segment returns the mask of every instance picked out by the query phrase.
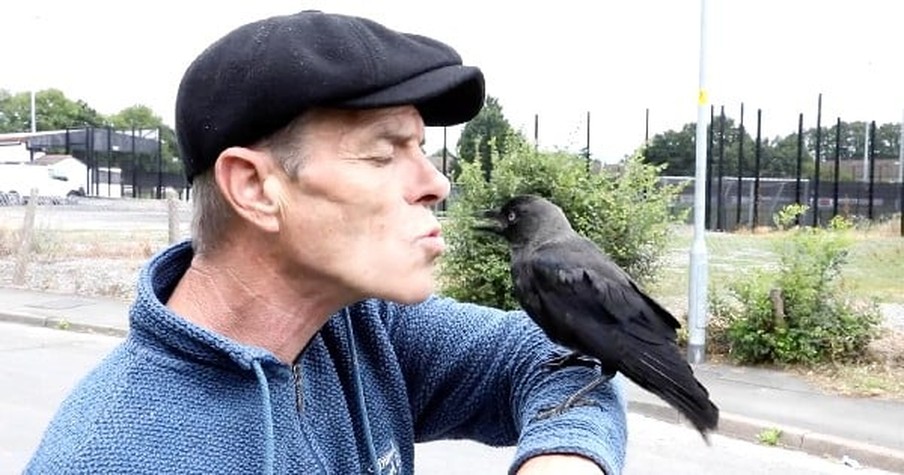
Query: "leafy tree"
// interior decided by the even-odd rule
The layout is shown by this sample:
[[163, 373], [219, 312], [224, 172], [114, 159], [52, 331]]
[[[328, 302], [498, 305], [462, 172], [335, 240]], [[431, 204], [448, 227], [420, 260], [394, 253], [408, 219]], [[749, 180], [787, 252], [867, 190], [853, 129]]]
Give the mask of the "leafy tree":
[[681, 176], [693, 176], [695, 172], [695, 123], [690, 123], [683, 126], [680, 131], [669, 130], [653, 137], [645, 150], [646, 159], [651, 164], [663, 167], [663, 174]]
[[[64, 129], [68, 127], [99, 126], [107, 125], [104, 117], [82, 100], [72, 100], [66, 97], [61, 90], [51, 88], [45, 90], [37, 91], [35, 97], [36, 127], [37, 131]], [[31, 127], [31, 109], [30, 92], [24, 92], [13, 94], [5, 90], [0, 90], [0, 132], [22, 132], [29, 131]]]
[[162, 119], [154, 113], [152, 109], [141, 104], [128, 107], [109, 117], [109, 122], [112, 127], [123, 129], [136, 128], [153, 128], [164, 125]]
[[[181, 163], [177, 160], [178, 154], [178, 148], [174, 129], [164, 124], [162, 119], [148, 106], [137, 104], [126, 108], [109, 117], [109, 123], [116, 128], [128, 131], [133, 128], [138, 129], [153, 129], [160, 128], [162, 141], [162, 165], [165, 172], [182, 172]], [[143, 161], [141, 167], [142, 169], [156, 171], [158, 163]]]
[[[839, 160], [855, 160], [862, 159], [864, 152], [864, 148], [867, 144], [867, 136], [870, 123], [862, 121], [848, 122], [841, 121]], [[875, 135], [875, 153], [877, 158], [896, 158], [899, 152], [900, 134], [900, 124], [887, 123], [877, 124]], [[821, 149], [821, 158], [826, 160], [834, 158], [835, 153], [837, 124], [833, 123], [828, 127], [824, 126], [820, 137]], [[816, 139], [816, 127], [806, 130], [805, 135], [808, 148], [815, 157]]]
[[[655, 135], [645, 149], [644, 154], [648, 162], [655, 165], [665, 165], [664, 174], [676, 176], [691, 176], [695, 175], [696, 151], [696, 123], [684, 124], [680, 131], [671, 130]], [[742, 138], [740, 125], [736, 126], [734, 120], [726, 116], [724, 132], [724, 156], [722, 164], [722, 171], [725, 176], [738, 176], [738, 159], [741, 153], [741, 143], [743, 139], [743, 159], [741, 165], [741, 170], [744, 176], [754, 176], [755, 170], [756, 141], [751, 136], [749, 126], [745, 124]], [[769, 149], [769, 141], [764, 139], [761, 143], [761, 176], [774, 175], [774, 171], [786, 168], [790, 165], [774, 162], [787, 159], [784, 155], [774, 157]], [[718, 167], [721, 123], [717, 121], [713, 128], [712, 167], [714, 173]], [[706, 137], [710, 137], [708, 128]], [[796, 166], [796, 154], [793, 164]]]
[[498, 99], [492, 96], [487, 96], [486, 103], [477, 116], [466, 124], [457, 143], [458, 154], [459, 158], [453, 166], [452, 171], [453, 177], [457, 177], [461, 170], [461, 162], [474, 162], [479, 157], [485, 180], [489, 181], [492, 170], [491, 148], [495, 147], [501, 156], [505, 156], [510, 149], [521, 143], [526, 143], [526, 139], [519, 133], [514, 130], [504, 115]]
[[[798, 134], [796, 133], [783, 137], [777, 138], [766, 147], [768, 151], [768, 163], [766, 169], [769, 172], [760, 176], [789, 177], [796, 177], [797, 173], [798, 151], [799, 143], [798, 138]], [[801, 177], [808, 177], [812, 175], [814, 168], [814, 160], [805, 146], [801, 152]]]

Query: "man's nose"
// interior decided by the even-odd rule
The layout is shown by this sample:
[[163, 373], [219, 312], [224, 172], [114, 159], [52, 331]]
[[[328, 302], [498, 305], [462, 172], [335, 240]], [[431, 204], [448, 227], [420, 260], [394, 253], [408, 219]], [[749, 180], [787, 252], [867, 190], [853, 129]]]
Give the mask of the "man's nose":
[[422, 153], [418, 163], [418, 172], [416, 181], [419, 185], [417, 189], [418, 195], [416, 202], [429, 206], [437, 204], [446, 198], [450, 194], [451, 186], [450, 180]]

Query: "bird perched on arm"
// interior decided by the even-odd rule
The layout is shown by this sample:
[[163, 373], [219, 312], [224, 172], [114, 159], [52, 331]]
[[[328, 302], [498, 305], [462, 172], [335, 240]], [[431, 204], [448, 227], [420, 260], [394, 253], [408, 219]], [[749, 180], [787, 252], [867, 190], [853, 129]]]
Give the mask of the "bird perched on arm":
[[594, 243], [576, 232], [561, 209], [550, 201], [535, 195], [519, 195], [510, 200], [500, 209], [481, 212], [483, 220], [474, 228], [502, 235], [508, 242], [511, 254], [511, 272], [516, 297], [525, 311], [552, 341], [572, 351], [550, 361], [548, 365], [554, 368], [572, 365], [587, 365], [589, 361], [600, 366], [602, 375], [559, 405], [540, 414], [539, 418], [551, 417], [577, 405], [587, 404], [585, 395], [620, 372], [639, 386], [661, 398], [682, 413], [708, 442], [708, 432], [718, 427], [719, 410], [710, 399], [707, 389], [696, 379], [690, 366], [683, 358], [676, 341], [679, 322], [643, 290]]

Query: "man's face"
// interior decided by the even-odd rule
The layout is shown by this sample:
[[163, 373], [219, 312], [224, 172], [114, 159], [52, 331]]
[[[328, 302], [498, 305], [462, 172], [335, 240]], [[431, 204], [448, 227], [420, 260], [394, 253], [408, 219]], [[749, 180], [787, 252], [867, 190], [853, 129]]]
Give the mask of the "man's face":
[[439, 224], [430, 207], [449, 195], [449, 181], [428, 161], [421, 149], [424, 133], [423, 121], [414, 106], [362, 111], [313, 111], [301, 138], [303, 156], [296, 183], [288, 183], [280, 236], [281, 247], [287, 251], [289, 271], [294, 267], [303, 275], [321, 277], [326, 284], [338, 285], [356, 298], [375, 297], [410, 303], [424, 300], [434, 289], [433, 264], [444, 248]]

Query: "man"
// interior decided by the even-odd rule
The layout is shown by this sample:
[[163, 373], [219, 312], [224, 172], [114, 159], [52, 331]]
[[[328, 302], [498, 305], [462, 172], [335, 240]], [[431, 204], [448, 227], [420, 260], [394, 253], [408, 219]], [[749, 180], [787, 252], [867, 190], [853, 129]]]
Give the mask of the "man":
[[27, 471], [31, 473], [411, 473], [415, 442], [463, 437], [494, 445], [519, 445], [510, 473], [619, 473], [623, 465], [626, 436], [624, 398], [614, 385], [605, 385], [593, 394], [599, 405], [575, 408], [556, 418], [533, 420], [538, 411], [557, 404], [595, 376], [590, 368], [547, 369], [543, 364], [556, 350], [522, 312], [501, 312], [432, 295], [434, 263], [444, 249], [439, 225], [430, 209], [449, 194], [449, 182], [428, 162], [421, 149], [425, 125], [449, 125], [470, 120], [483, 105], [484, 81], [479, 69], [463, 66], [457, 52], [433, 39], [398, 33], [366, 19], [308, 11], [244, 25], [210, 46], [187, 69], [177, 97], [176, 124], [184, 166], [194, 191], [193, 239], [161, 251], [141, 272], [127, 339], [76, 387], [53, 420]]

